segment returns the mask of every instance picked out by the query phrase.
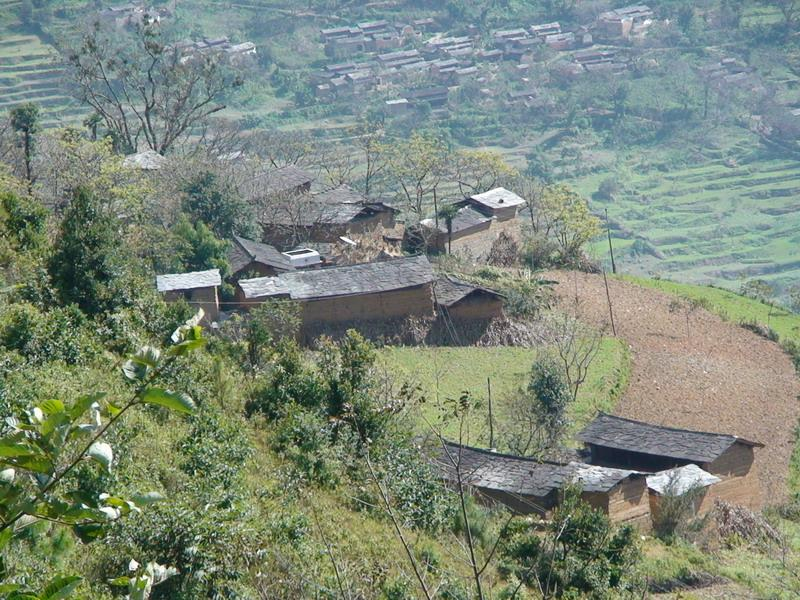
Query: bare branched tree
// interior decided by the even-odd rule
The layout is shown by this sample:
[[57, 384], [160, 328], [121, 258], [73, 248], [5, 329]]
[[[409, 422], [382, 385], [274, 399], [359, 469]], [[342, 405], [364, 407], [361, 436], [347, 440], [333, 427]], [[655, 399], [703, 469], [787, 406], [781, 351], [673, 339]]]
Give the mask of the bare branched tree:
[[273, 130], [259, 130], [248, 137], [246, 147], [248, 152], [266, 161], [274, 168], [278, 168], [290, 165], [307, 164], [315, 148], [306, 133], [292, 131], [288, 132]]
[[563, 314], [552, 319], [552, 325], [554, 337], [554, 348], [564, 368], [564, 375], [573, 397], [574, 402], [577, 398], [579, 390], [587, 378], [589, 369], [601, 346], [603, 337], [603, 332], [590, 327], [569, 315]]
[[190, 135], [212, 115], [225, 108], [222, 98], [227, 92], [241, 84], [241, 79], [228, 64], [223, 53], [204, 52], [184, 50], [179, 45], [166, 43], [162, 29], [154, 25], [142, 25], [126, 35], [117, 29], [107, 30], [97, 22], [83, 39], [81, 45], [66, 52], [67, 61], [78, 98], [95, 110], [123, 150], [136, 151], [142, 145], [163, 155]]

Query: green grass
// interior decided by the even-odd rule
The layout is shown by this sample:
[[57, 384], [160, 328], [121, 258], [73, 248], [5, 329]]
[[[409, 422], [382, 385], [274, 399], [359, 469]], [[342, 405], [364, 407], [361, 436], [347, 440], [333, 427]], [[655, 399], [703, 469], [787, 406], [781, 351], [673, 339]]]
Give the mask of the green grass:
[[[659, 584], [677, 580], [685, 580], [693, 575], [703, 573], [727, 579], [737, 586], [741, 586], [749, 598], [788, 600], [800, 596], [800, 581], [797, 556], [800, 551], [800, 524], [780, 518], [776, 523], [784, 538], [787, 551], [785, 557], [779, 547], [763, 550], [745, 545], [738, 545], [731, 548], [723, 547], [715, 551], [703, 552], [697, 545], [684, 542], [667, 545], [655, 539], [649, 539], [643, 544], [644, 558], [641, 569], [651, 582]], [[687, 598], [706, 597], [699, 594], [679, 597]]]
[[[536, 349], [509, 347], [416, 348], [406, 347], [386, 347], [379, 352], [384, 366], [401, 378], [419, 385], [426, 398], [423, 410], [424, 418], [435, 422], [447, 408], [466, 391], [481, 402], [482, 414], [474, 414], [469, 424], [469, 444], [488, 445], [488, 398], [487, 377], [491, 380], [493, 408], [496, 430], [515, 417], [508, 412], [508, 402], [518, 390], [526, 384], [529, 372], [537, 353]], [[628, 384], [630, 357], [626, 346], [617, 339], [604, 338], [599, 352], [591, 366], [587, 380], [579, 392], [578, 402], [570, 407], [571, 430], [576, 431], [586, 424], [599, 410], [611, 411]], [[457, 423], [451, 420], [444, 427], [444, 435], [455, 436], [458, 430]], [[421, 415], [419, 422], [420, 430], [425, 431], [425, 422]]]
[[[630, 281], [642, 286], [656, 289], [673, 294], [706, 301], [710, 310], [728, 320], [735, 322], [755, 322], [767, 324], [770, 311], [770, 307], [763, 303], [740, 295], [728, 290], [712, 287], [630, 276], [620, 276], [622, 280]], [[782, 339], [793, 340], [800, 342], [800, 316], [784, 309], [776, 307], [772, 310], [772, 314], [769, 320], [769, 325]]]

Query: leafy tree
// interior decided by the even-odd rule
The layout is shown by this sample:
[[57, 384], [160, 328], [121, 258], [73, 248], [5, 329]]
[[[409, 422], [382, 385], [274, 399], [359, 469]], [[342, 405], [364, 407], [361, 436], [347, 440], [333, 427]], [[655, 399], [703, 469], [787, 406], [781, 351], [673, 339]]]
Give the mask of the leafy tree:
[[634, 528], [627, 526], [615, 528], [607, 516], [582, 501], [578, 488], [567, 488], [559, 505], [545, 527], [544, 535], [540, 534], [533, 523], [521, 520], [514, 521], [507, 527], [500, 545], [500, 553], [506, 568], [512, 572], [520, 582], [517, 591], [524, 585], [540, 593], [544, 599], [586, 597], [601, 598], [631, 590], [635, 584], [633, 567], [639, 556]]
[[513, 453], [524, 456], [540, 456], [560, 440], [567, 424], [566, 411], [572, 399], [572, 394], [563, 372], [563, 367], [552, 353], [544, 352], [538, 356], [532, 367], [529, 382], [526, 389], [515, 395], [512, 411], [517, 416], [509, 426], [506, 442]]
[[247, 205], [232, 187], [225, 184], [218, 176], [213, 173], [207, 171], [199, 174], [187, 183], [184, 189], [186, 196], [184, 203], [184, 208], [194, 221], [202, 221], [213, 231], [216, 236], [224, 240], [230, 240], [235, 233], [249, 233], [251, 219]]
[[544, 223], [543, 227], [545, 236], [550, 237], [558, 244], [562, 260], [566, 262], [573, 261], [579, 258], [583, 247], [600, 233], [600, 220], [590, 212], [587, 202], [580, 195], [564, 185], [552, 185], [545, 187], [541, 196], [537, 200], [537, 208]]
[[433, 134], [413, 132], [408, 140], [396, 143], [389, 158], [388, 176], [399, 187], [399, 193], [408, 210], [418, 218], [422, 217], [429, 202], [433, 203], [435, 212], [438, 212], [438, 190], [447, 177], [447, 171], [449, 164], [449, 149], [443, 140]]
[[498, 186], [504, 180], [510, 179], [517, 175], [516, 171], [506, 163], [500, 153], [491, 151], [477, 151], [469, 150], [458, 152], [455, 157], [454, 176], [459, 187], [459, 191], [466, 197], [476, 193], [480, 193]]
[[138, 27], [131, 33], [115, 28], [108, 30], [97, 24], [84, 38], [80, 46], [69, 51], [66, 56], [78, 98], [101, 116], [106, 127], [117, 139], [126, 152], [136, 151], [140, 139], [149, 148], [163, 155], [186, 138], [196, 128], [206, 123], [209, 117], [225, 108], [222, 99], [227, 92], [241, 85], [241, 79], [226, 66], [224, 53], [209, 53], [186, 55], [177, 47], [168, 43], [164, 29], [156, 24]]
[[109, 311], [120, 304], [121, 283], [126, 271], [125, 257], [120, 245], [120, 231], [113, 218], [101, 210], [97, 198], [84, 189], [78, 189], [63, 217], [48, 266], [48, 271], [63, 304], [75, 304], [88, 314], [92, 315]]
[[0, 231], [5, 239], [11, 242], [16, 251], [34, 252], [42, 249], [47, 240], [46, 233], [47, 210], [31, 197], [20, 196], [10, 192], [0, 193]]
[[9, 116], [10, 124], [13, 131], [21, 138], [20, 143], [23, 150], [23, 156], [25, 171], [25, 178], [31, 186], [34, 180], [32, 165], [33, 158], [35, 151], [35, 136], [39, 129], [39, 108], [36, 104], [28, 102], [14, 108], [10, 111]]
[[251, 368], [255, 370], [264, 364], [266, 358], [274, 352], [280, 342], [290, 339], [295, 339], [299, 331], [300, 323], [299, 305], [290, 301], [274, 300], [264, 302], [250, 310], [246, 328], [246, 338], [248, 358]]
[[800, 284], [795, 284], [789, 288], [789, 297], [790, 307], [792, 311], [796, 313], [800, 313]]
[[201, 221], [190, 222], [183, 214], [171, 230], [177, 241], [177, 258], [182, 269], [189, 271], [195, 271], [219, 268], [223, 278], [230, 273], [230, 266], [227, 255], [229, 245], [227, 241], [218, 239], [210, 229]]
[[797, 22], [800, 17], [800, 1], [796, 0], [759, 0], [760, 3], [766, 6], [777, 9], [781, 14], [784, 20], [784, 27], [788, 35], [795, 30]]
[[9, 419], [0, 439], [0, 488], [0, 581], [4, 592], [14, 598], [66, 598], [77, 588], [82, 578], [75, 576], [60, 576], [51, 580], [39, 596], [13, 580], [14, 574], [7, 570], [9, 555], [26, 529], [35, 523], [45, 521], [71, 529], [78, 538], [87, 543], [100, 538], [113, 522], [162, 499], [160, 494], [152, 492], [130, 498], [121, 498], [104, 493], [97, 495], [82, 487], [75, 476], [79, 467], [87, 461], [92, 461], [108, 472], [115, 464], [115, 452], [106, 435], [128, 411], [138, 406], [151, 405], [190, 414], [196, 406], [186, 394], [169, 391], [156, 385], [156, 381], [170, 364], [205, 344], [197, 316], [173, 334], [174, 344], [164, 352], [152, 347], [143, 348], [122, 365], [123, 374], [133, 384], [128, 398], [113, 398], [105, 393], [88, 394], [68, 403], [55, 399], [43, 401], [21, 415]]

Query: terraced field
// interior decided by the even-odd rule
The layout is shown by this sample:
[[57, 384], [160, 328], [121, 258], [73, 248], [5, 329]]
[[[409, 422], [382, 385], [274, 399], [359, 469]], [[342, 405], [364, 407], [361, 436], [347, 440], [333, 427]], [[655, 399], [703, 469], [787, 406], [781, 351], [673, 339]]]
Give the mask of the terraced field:
[[[593, 207], [598, 213], [607, 208], [611, 219], [617, 262], [625, 273], [658, 274], [681, 281], [738, 287], [740, 279], [758, 277], [783, 286], [800, 278], [800, 161], [774, 158], [752, 151], [735, 160], [721, 158], [705, 162], [700, 166], [663, 172], [655, 169], [637, 171], [635, 166], [612, 202], [593, 200]], [[607, 173], [581, 179], [576, 183], [581, 192], [588, 196], [597, 190], [600, 182], [611, 176]], [[606, 243], [597, 243], [597, 256], [605, 259], [608, 254]]]
[[43, 42], [36, 36], [0, 33], [0, 113], [5, 113], [11, 108], [23, 102], [35, 101], [43, 109], [43, 125], [48, 126], [59, 126], [79, 122], [85, 115], [86, 109], [80, 106], [70, 97], [64, 81], [64, 68], [56, 62], [57, 52], [53, 47]]

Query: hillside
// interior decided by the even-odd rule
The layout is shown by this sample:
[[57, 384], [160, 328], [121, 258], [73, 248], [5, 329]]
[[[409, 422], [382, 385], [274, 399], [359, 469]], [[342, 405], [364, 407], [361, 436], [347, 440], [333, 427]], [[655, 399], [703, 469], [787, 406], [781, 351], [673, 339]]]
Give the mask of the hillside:
[[[792, 250], [798, 243], [797, 153], [791, 147], [798, 77], [792, 62], [797, 50], [782, 37], [782, 14], [772, 3], [730, 3], [706, 0], [687, 10], [682, 2], [653, 2], [653, 24], [639, 37], [589, 40], [565, 49], [542, 48], [505, 56], [501, 63], [482, 58], [477, 53], [505, 47], [494, 34], [557, 20], [564, 31], [592, 31], [598, 14], [621, 3], [599, 2], [587, 8], [510, 2], [504, 11], [492, 5], [482, 13], [470, 1], [441, 6], [419, 1], [384, 3], [310, 3], [304, 8], [280, 0], [241, 2], [225, 5], [199, 0], [184, 0], [163, 24], [178, 36], [191, 38], [225, 36], [236, 42], [253, 41], [259, 54], [240, 91], [228, 98], [224, 119], [239, 119], [244, 130], [273, 129], [306, 133], [323, 144], [350, 138], [352, 128], [368, 113], [385, 116], [389, 133], [403, 138], [411, 130], [439, 130], [457, 147], [498, 150], [519, 171], [568, 183], [592, 199], [592, 209], [601, 216], [608, 209], [620, 265], [628, 272], [737, 289], [740, 280], [757, 277], [773, 283], [782, 299], [800, 274], [800, 266]], [[1, 107], [8, 108], [26, 99], [41, 103], [47, 125], [79, 124], [88, 114], [72, 101], [61, 71], [50, 63], [54, 48], [47, 42], [67, 44], [97, 12], [91, 3], [71, 2], [57, 6], [44, 3], [32, 17], [43, 21], [42, 36], [23, 27], [16, 2], [2, 8], [6, 17], [0, 25]], [[379, 53], [368, 49], [331, 56], [320, 31], [367, 22], [432, 21], [410, 39], [394, 43], [386, 51], [424, 51], [431, 40], [463, 36], [482, 18], [472, 54], [458, 55], [459, 67], [478, 71], [453, 80], [427, 74], [400, 77], [380, 71], [367, 87], [329, 97], [314, 90], [325, 67], [351, 62], [363, 75]], [[443, 106], [425, 104], [397, 116], [387, 111], [385, 101], [434, 85], [451, 89]], [[569, 70], [594, 52], [599, 64], [577, 76]], [[605, 246], [597, 244], [596, 256], [607, 261]]]
[[[656, 423], [705, 431], [725, 431], [766, 444], [756, 457], [766, 499], [780, 501], [796, 490], [789, 485], [792, 460], [796, 439], [796, 426], [800, 413], [796, 400], [800, 393], [800, 382], [791, 359], [777, 344], [701, 308], [688, 314], [685, 308], [669, 309], [676, 296], [612, 278], [609, 284], [617, 335], [630, 345], [632, 359], [630, 383], [615, 410], [620, 415]], [[610, 327], [609, 311], [602, 276], [555, 272], [552, 277], [562, 283], [557, 287], [565, 308], [574, 302], [576, 285], [579, 302], [578, 315], [599, 327]], [[703, 288], [692, 288], [697, 297], [703, 294]], [[714, 297], [714, 290], [709, 290], [709, 297]]]

